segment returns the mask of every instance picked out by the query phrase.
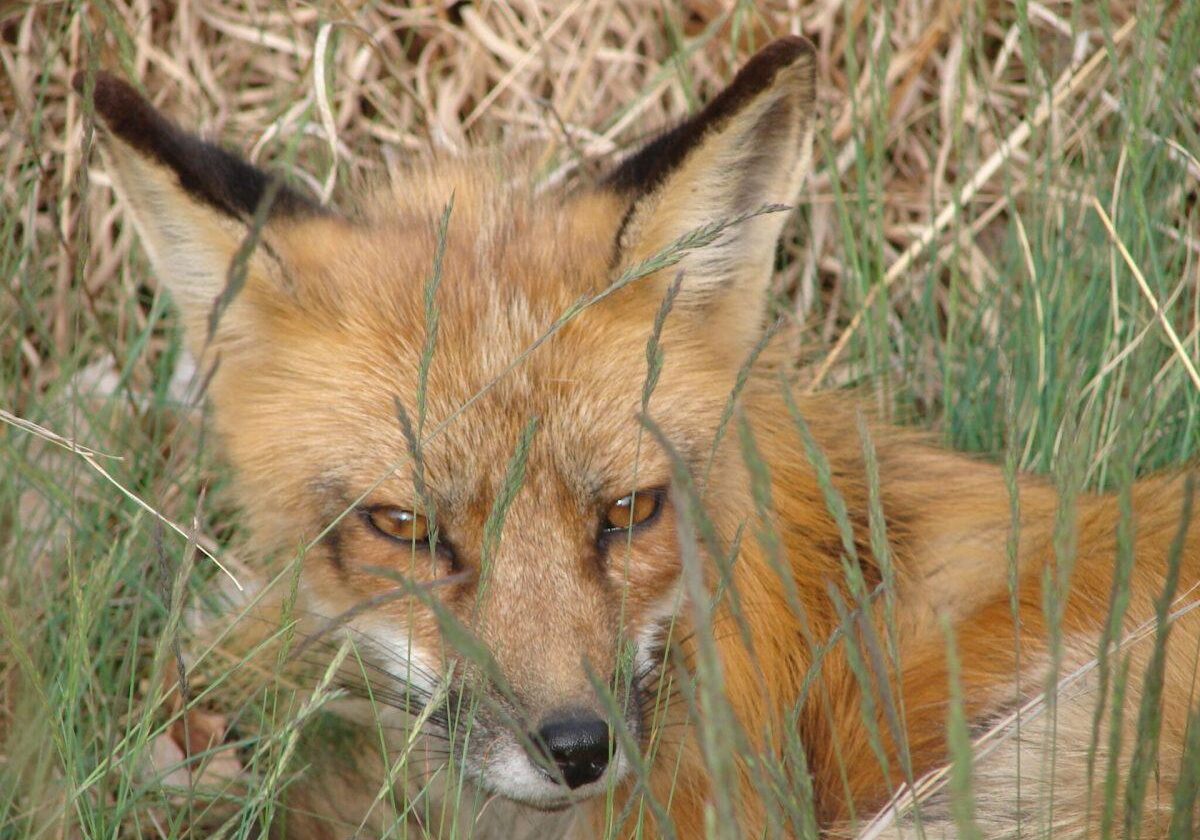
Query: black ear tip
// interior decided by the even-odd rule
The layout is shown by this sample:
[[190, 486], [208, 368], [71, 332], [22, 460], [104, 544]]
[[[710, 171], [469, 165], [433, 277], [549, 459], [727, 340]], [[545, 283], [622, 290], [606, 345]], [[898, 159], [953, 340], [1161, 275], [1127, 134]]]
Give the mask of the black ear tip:
[[815, 48], [811, 41], [804, 37], [799, 35], [787, 35], [778, 38], [771, 42], [766, 49], [777, 48], [788, 52], [795, 56], [804, 55], [811, 55], [815, 53]]
[[[104, 70], [97, 70], [93, 75], [94, 95], [97, 100], [102, 99], [108, 100], [117, 97], [141, 99], [140, 95], [128, 83], [116, 76]], [[87, 70], [79, 70], [72, 76], [72, 86], [76, 93], [84, 95], [88, 76]]]
[[733, 85], [737, 85], [740, 80], [747, 88], [758, 89], [766, 87], [781, 70], [806, 62], [810, 69], [814, 69], [815, 49], [811, 42], [800, 36], [789, 35], [776, 39], [755, 53], [746, 63], [735, 79]]
[[644, 146], [640, 151], [625, 159], [604, 181], [606, 186], [619, 192], [633, 191], [645, 193], [657, 187], [711, 131], [717, 130], [749, 103], [769, 89], [786, 73], [787, 89], [799, 95], [801, 105], [806, 111], [814, 98], [816, 74], [815, 49], [807, 39], [799, 36], [785, 36], [772, 41], [755, 53], [744, 65], [727, 87], [700, 112]]
[[[93, 101], [95, 111], [113, 131], [122, 136], [140, 130], [160, 120], [154, 107], [126, 81], [106, 71], [97, 71], [94, 76]], [[87, 71], [79, 71], [73, 76], [72, 87], [81, 95], [86, 91]], [[124, 137], [133, 143], [138, 138]]]

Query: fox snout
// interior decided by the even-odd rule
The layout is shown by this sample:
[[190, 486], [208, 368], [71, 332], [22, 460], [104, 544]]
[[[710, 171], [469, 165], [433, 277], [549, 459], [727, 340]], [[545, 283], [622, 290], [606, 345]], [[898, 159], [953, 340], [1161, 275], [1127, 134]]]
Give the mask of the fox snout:
[[637, 742], [643, 735], [641, 690], [635, 683], [613, 693], [621, 710], [616, 720], [609, 715], [599, 697], [584, 698], [576, 696], [538, 711], [498, 699], [495, 685], [484, 690], [487, 696], [472, 714], [472, 730], [465, 759], [468, 772], [487, 790], [547, 810], [562, 808], [595, 794], [603, 785], [620, 778], [629, 767], [616, 736], [624, 730]]
[[495, 789], [505, 793], [507, 783], [527, 776], [546, 787], [547, 805], [552, 807], [559, 800], [589, 794], [593, 786], [623, 772], [627, 764], [621, 760], [618, 732], [639, 743], [643, 736], [644, 685], [629, 676], [611, 659], [602, 664], [587, 659], [576, 660], [569, 676], [551, 654], [544, 663], [526, 662], [518, 669], [505, 669], [513, 678], [507, 685], [491, 684], [483, 689], [488, 696], [475, 720], [491, 718], [499, 727], [485, 727], [488, 735], [473, 745], [479, 755], [513, 753], [508, 781], [501, 781], [501, 775], [494, 772], [480, 775], [495, 780]]

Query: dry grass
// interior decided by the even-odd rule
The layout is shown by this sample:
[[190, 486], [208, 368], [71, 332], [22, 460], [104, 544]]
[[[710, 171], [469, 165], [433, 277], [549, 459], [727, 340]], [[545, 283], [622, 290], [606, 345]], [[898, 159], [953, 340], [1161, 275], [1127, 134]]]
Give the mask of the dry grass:
[[[96, 319], [123, 311], [145, 273], [128, 269], [136, 247], [101, 173], [81, 198], [85, 110], [67, 91], [70, 75], [90, 61], [136, 79], [158, 105], [184, 122], [265, 162], [287, 155], [286, 145], [300, 134], [294, 171], [315, 193], [341, 204], [349, 197], [335, 188], [381, 177], [387, 165], [426, 149], [457, 151], [478, 143], [531, 143], [567, 168], [618, 151], [685, 112], [724, 83], [740, 61], [775, 34], [800, 31], [818, 43], [825, 137], [811, 191], [810, 235], [781, 279], [802, 321], [818, 317], [819, 344], [831, 345], [855, 310], [850, 277], [858, 272], [839, 237], [834, 186], [847, 197], [866, 190], [896, 310], [900, 315], [923, 270], [927, 243], [951, 250], [967, 289], [979, 294], [994, 276], [999, 234], [1031, 185], [1058, 198], [1077, 217], [1091, 197], [1066, 178], [1068, 160], [1085, 157], [1114, 120], [1122, 65], [1147, 58], [1128, 49], [1133, 8], [1111, 7], [1109, 23], [1087, 4], [1030, 4], [1026, 22], [1012, 5], [902, 0], [887, 12], [842, 2], [737, 4], [698, 1], [664, 5], [654, 0], [426, 4], [271, 4], [240, 1], [196, 4], [33, 4], [4, 21], [4, 203], [17, 211], [22, 258], [13, 279], [34, 268], [54, 277], [54, 290], [36, 304], [47, 335], [3, 335], [2, 352], [22, 356], [31, 399], [60, 378], [59, 360], [71, 356], [76, 294]], [[1039, 172], [1041, 131], [1047, 119], [1052, 122], [1058, 172]], [[1160, 222], [1190, 238], [1195, 234], [1181, 217]], [[1192, 178], [1200, 176], [1200, 162], [1179, 147]], [[883, 159], [870, 173], [857, 166], [864, 155]], [[1051, 114], [1042, 105], [1050, 89], [1061, 94]], [[1119, 42], [1110, 54], [1104, 32], [1118, 32]], [[1076, 80], [1071, 74], [1090, 59], [1090, 71]], [[972, 180], [989, 160], [988, 178]]]

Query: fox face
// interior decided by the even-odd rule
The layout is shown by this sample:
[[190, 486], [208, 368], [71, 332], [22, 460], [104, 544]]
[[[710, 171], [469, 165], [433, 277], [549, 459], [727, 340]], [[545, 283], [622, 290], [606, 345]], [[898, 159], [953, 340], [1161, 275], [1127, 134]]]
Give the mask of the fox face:
[[714, 439], [740, 366], [761, 337], [775, 246], [808, 165], [814, 83], [812, 48], [792, 37], [768, 45], [707, 108], [627, 158], [597, 183], [543, 191], [501, 154], [416, 166], [345, 214], [318, 205], [267, 174], [175, 127], [123, 82], [105, 74], [76, 80], [109, 130], [104, 159], [158, 273], [178, 304], [190, 349], [207, 372], [212, 414], [258, 556], [300, 560], [303, 607], [354, 632], [404, 714], [438, 703], [427, 725], [444, 731], [468, 713], [473, 727], [460, 761], [484, 789], [537, 807], [558, 808], [594, 794], [629, 770], [628, 747], [649, 737], [648, 690], [670, 624], [686, 621], [673, 469], [720, 470], [722, 485], [708, 490], [718, 526], [730, 539], [747, 514], [749, 491]]

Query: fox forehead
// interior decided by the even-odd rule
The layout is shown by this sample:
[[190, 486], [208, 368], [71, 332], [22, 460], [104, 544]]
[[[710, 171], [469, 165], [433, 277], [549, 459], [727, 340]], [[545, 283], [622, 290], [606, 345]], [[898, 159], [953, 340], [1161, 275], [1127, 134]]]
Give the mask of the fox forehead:
[[[424, 322], [424, 290], [440, 251], [444, 250], [438, 304], [449, 311], [457, 310], [464, 321], [523, 329], [518, 338], [527, 340], [529, 331], [544, 329], [545, 318], [553, 318], [582, 293], [598, 291], [614, 268], [616, 235], [624, 208], [616, 195], [599, 190], [537, 192], [532, 173], [510, 170], [503, 179], [490, 167], [472, 159], [407, 170], [392, 188], [374, 191], [365, 201], [353, 249], [339, 248], [337, 242], [321, 242], [317, 247], [340, 258], [330, 267], [343, 275], [333, 280], [368, 309], [378, 307], [382, 298], [397, 297], [401, 307], [388, 313], [411, 328]], [[323, 227], [335, 233], [346, 226], [316, 223], [297, 225], [305, 234]], [[445, 222], [444, 241], [438, 230]], [[504, 334], [490, 337], [503, 342]]]
[[[638, 424], [653, 308], [615, 305], [590, 308], [563, 322], [567, 308], [605, 288], [614, 277], [613, 246], [621, 219], [613, 197], [601, 192], [539, 197], [470, 169], [456, 166], [457, 181], [438, 171], [424, 180], [409, 172], [405, 181], [413, 190], [387, 191], [370, 199], [366, 218], [352, 226], [327, 220], [306, 221], [284, 232], [297, 305], [277, 307], [263, 335], [263, 363], [242, 370], [232, 395], [213, 394], [221, 405], [216, 415], [233, 447], [252, 459], [281, 446], [305, 446], [311, 458], [328, 459], [309, 479], [313, 485], [346, 487], [354, 499], [365, 488], [378, 485], [375, 495], [408, 502], [414, 495], [404, 423], [421, 426], [423, 463], [428, 490], [446, 506], [462, 507], [494, 496], [525, 425], [536, 419], [539, 427], [526, 469], [530, 485], [554, 481], [579, 500], [626, 494], [636, 481], [643, 486], [667, 482], [667, 467], [650, 447], [638, 447]], [[653, 405], [690, 404], [693, 420], [704, 408], [682, 392], [686, 377], [665, 382]], [[287, 413], [304, 418], [290, 427], [290, 440], [269, 439], [279, 417]], [[443, 237], [438, 230], [448, 212]]]

